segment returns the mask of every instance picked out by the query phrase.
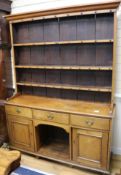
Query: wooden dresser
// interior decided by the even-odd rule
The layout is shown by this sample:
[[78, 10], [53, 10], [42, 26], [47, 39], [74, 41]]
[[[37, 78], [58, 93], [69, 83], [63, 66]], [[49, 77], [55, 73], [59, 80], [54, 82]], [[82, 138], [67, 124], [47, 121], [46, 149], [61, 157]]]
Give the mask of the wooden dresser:
[[16, 15], [10, 15], [6, 17], [9, 22], [10, 26], [12, 50], [12, 59], [14, 71], [13, 79], [15, 86], [15, 95], [6, 102], [6, 106], [7, 122], [11, 147], [31, 154], [75, 166], [89, 169], [108, 174], [110, 169], [111, 134], [112, 126], [112, 120], [115, 113], [114, 99], [115, 85], [114, 81], [115, 79], [116, 30], [116, 10], [119, 5], [119, 1], [109, 3], [81, 6], [50, 10], [46, 11], [34, 12]]

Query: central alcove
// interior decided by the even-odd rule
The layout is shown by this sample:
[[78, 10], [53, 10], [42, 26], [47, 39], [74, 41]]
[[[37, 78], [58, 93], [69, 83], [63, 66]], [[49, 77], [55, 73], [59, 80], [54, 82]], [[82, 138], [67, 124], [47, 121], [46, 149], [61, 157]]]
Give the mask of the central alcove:
[[35, 128], [35, 135], [38, 139], [37, 138], [36, 149], [37, 153], [41, 154], [41, 155], [50, 157], [50, 156], [54, 158], [59, 158], [69, 160], [70, 156], [69, 145], [69, 133], [64, 129], [60, 127], [49, 125], [44, 124], [40, 124], [36, 127]]

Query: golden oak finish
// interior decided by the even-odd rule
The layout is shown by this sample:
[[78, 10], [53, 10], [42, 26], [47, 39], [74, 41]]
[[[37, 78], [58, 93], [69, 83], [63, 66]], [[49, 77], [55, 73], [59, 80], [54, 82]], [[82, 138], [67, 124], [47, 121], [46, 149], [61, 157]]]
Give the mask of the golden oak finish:
[[39, 119], [41, 120], [54, 122], [59, 123], [65, 124], [69, 124], [69, 115], [64, 113], [51, 112], [47, 111], [39, 110], [33, 110], [33, 118], [40, 120]]
[[72, 85], [68, 85], [54, 84], [49, 84], [45, 83], [47, 84], [41, 83], [42, 84], [36, 83], [22, 82], [17, 82], [17, 85], [21, 86], [40, 87], [52, 88], [61, 89], [66, 89], [70, 90], [68, 89], [75, 90], [80, 90], [89, 91], [104, 92], [111, 92], [111, 88], [109, 87], [101, 87], [95, 86], [97, 87], [93, 86], [78, 86], [78, 85], [76, 86]]
[[116, 56], [117, 44], [116, 40], [117, 42], [117, 13], [115, 13], [114, 16], [114, 41], [113, 54], [113, 71], [114, 69], [113, 73], [112, 80], [112, 100], [114, 104], [114, 99], [115, 87], [115, 83], [114, 84], [113, 82], [115, 82], [116, 75]]
[[58, 9], [7, 16], [6, 18], [9, 22], [10, 26], [12, 50], [13, 67], [15, 72], [14, 80], [15, 88], [15, 96], [10, 99], [6, 102], [6, 109], [8, 128], [10, 140], [11, 148], [15, 148], [33, 155], [46, 158], [67, 164], [89, 169], [109, 174], [112, 122], [115, 110], [113, 98], [114, 98], [115, 60], [116, 34], [116, 9], [119, 5], [119, 1], [109, 3], [95, 4]]
[[8, 15], [6, 16], [7, 20], [12, 21], [19, 20], [15, 22], [19, 22], [26, 21], [27, 19], [31, 19], [30, 20], [36, 17], [50, 16], [53, 15], [51, 16], [55, 15], [54, 16], [59, 14], [63, 14], [67, 13], [66, 14], [70, 13], [90, 11], [98, 10], [111, 9], [115, 9], [119, 6], [120, 2], [120, 0], [116, 0], [115, 2], [112, 0], [110, 2], [108, 1], [109, 2], [98, 3], [96, 4], [94, 3], [86, 5], [79, 6], [67, 7], [59, 9], [54, 9], [50, 10], [42, 11], [33, 12], [14, 15]]
[[[113, 110], [109, 104], [94, 103], [84, 102], [80, 102], [69, 100], [52, 99], [52, 98], [32, 96], [28, 95], [20, 95], [14, 98], [13, 98], [6, 103], [6, 108], [8, 123], [9, 135], [12, 147], [32, 152], [36, 155], [57, 160], [59, 156], [60, 161], [67, 161], [67, 163], [72, 164], [79, 166], [89, 167], [98, 171], [103, 171], [108, 172], [107, 168], [109, 163], [108, 160], [108, 150], [109, 152], [108, 142], [109, 134], [111, 129], [110, 124]], [[42, 126], [55, 127], [65, 130], [66, 136], [69, 135], [68, 142], [59, 142], [55, 140], [52, 142], [50, 141], [47, 145], [43, 136], [47, 134]], [[25, 110], [31, 110], [30, 117], [32, 114], [32, 119], [25, 119], [27, 112], [25, 114]], [[21, 111], [22, 116], [16, 114], [16, 108], [15, 103]], [[97, 107], [98, 105], [98, 111], [93, 112]], [[22, 137], [18, 137], [21, 135], [21, 131], [23, 131]], [[73, 114], [78, 112], [78, 115]], [[59, 153], [61, 149], [61, 154]], [[46, 146], [42, 146], [45, 144]]]
[[11, 174], [11, 172], [18, 168], [20, 165], [21, 157], [21, 153], [18, 151], [11, 151], [7, 149], [1, 148], [0, 149], [0, 160], [1, 158], [0, 165], [0, 174], [2, 175], [6, 175]]
[[11, 42], [12, 50], [11, 51], [12, 63], [14, 75], [13, 78], [13, 83], [15, 86], [15, 95], [17, 93], [17, 89], [16, 80], [15, 67], [14, 68], [15, 62], [15, 51], [13, 45], [14, 41], [13, 36], [13, 31], [12, 24], [9, 24], [10, 32]]
[[83, 127], [96, 129], [109, 130], [110, 128], [110, 120], [108, 119], [97, 118], [95, 117], [96, 118], [92, 117], [88, 117], [77, 115], [71, 115], [70, 122], [71, 124], [75, 126], [79, 126]]
[[65, 100], [46, 97], [42, 97], [30, 95], [19, 95], [19, 96], [14, 98], [7, 102], [5, 103], [10, 105], [28, 107], [38, 109], [55, 111], [56, 112], [60, 112], [78, 114], [82, 114], [91, 116], [91, 115], [93, 116], [105, 118], [112, 118], [112, 116], [113, 108], [111, 104], [105, 103], [96, 103], [88, 102], [73, 100]]
[[107, 67], [109, 66], [58, 66], [52, 65], [54, 66], [42, 65], [34, 65], [36, 66], [28, 65], [16, 65], [15, 68], [17, 68], [22, 69], [20, 68], [24, 69], [22, 68], [27, 69], [57, 69], [64, 70], [62, 69], [69, 70], [108, 70], [106, 71], [111, 70], [112, 70], [112, 67], [111, 66]]
[[74, 160], [84, 165], [88, 165], [94, 167], [105, 169], [106, 169], [107, 160], [108, 146], [107, 148], [108, 137], [108, 133], [99, 131], [94, 131], [79, 129], [74, 128], [72, 132], [73, 134], [73, 160]]
[[16, 147], [30, 151], [34, 151], [34, 145], [33, 128], [32, 121], [28, 119], [26, 119], [22, 117], [15, 116], [9, 115], [7, 115], [8, 128], [10, 141], [11, 145], [15, 146]]
[[80, 41], [77, 40], [75, 41], [66, 41], [52, 42], [45, 42], [31, 43], [24, 43], [14, 44], [12, 45], [17, 47], [26, 46], [36, 46], [41, 45], [39, 46], [44, 45], [58, 45], [61, 44], [61, 45], [65, 44], [63, 45], [68, 44], [79, 44], [94, 43], [111, 43], [114, 41], [112, 40], [78, 40]]
[[5, 107], [6, 109], [7, 114], [16, 115], [17, 116], [21, 116], [29, 118], [32, 118], [32, 113], [31, 109], [17, 106], [6, 105]]
[[53, 126], [64, 129], [68, 134], [70, 132], [70, 128], [69, 125], [62, 124], [54, 122], [46, 121], [38, 120], [34, 120], [33, 123], [34, 127], [39, 127], [37, 126], [42, 125]]

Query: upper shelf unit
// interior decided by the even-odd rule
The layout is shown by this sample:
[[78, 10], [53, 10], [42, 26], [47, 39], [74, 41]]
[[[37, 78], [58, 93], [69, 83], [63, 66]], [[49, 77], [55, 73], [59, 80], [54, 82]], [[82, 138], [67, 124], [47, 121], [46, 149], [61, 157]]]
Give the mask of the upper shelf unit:
[[95, 14], [87, 15], [73, 16], [50, 19], [38, 20], [29, 22], [17, 23], [13, 24], [13, 40], [14, 46], [22, 46], [43, 45], [64, 44], [85, 43], [106, 42], [113, 42], [113, 13], [108, 13], [104, 14]]
[[82, 100], [90, 101], [111, 102], [112, 95], [114, 90], [113, 84], [114, 70], [114, 48], [115, 44], [114, 21], [114, 11], [108, 11], [108, 13], [99, 13], [74, 15], [57, 17], [53, 18], [44, 19], [36, 18], [36, 20], [32, 20], [18, 22], [14, 22], [14, 21], [10, 23], [11, 28], [13, 59], [15, 74], [15, 84], [16, 90], [23, 94], [25, 93], [30, 94], [36, 94], [42, 96], [47, 96], [52, 97]]

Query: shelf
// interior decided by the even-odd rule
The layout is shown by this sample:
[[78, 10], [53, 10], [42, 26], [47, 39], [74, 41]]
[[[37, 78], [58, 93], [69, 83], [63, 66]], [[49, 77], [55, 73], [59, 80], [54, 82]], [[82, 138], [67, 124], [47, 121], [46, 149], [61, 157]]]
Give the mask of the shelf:
[[91, 43], [111, 43], [114, 41], [112, 40], [75, 40], [77, 41], [73, 40], [75, 41], [64, 41], [50, 42], [43, 42], [29, 43], [23, 43], [13, 44], [13, 46], [37, 46], [41, 45], [39, 46], [44, 45], [56, 45], [59, 44], [57, 45], [61, 44], [59, 45], [68, 44], [81, 44], [86, 43], [84, 44], [88, 43], [86, 44]]
[[59, 158], [63, 160], [69, 160], [69, 146], [66, 142], [66, 144], [62, 142], [59, 142], [59, 143], [55, 141], [54, 142], [47, 145], [43, 145], [38, 151], [38, 154], [45, 156], [47, 156], [47, 155], [54, 158]]
[[77, 90], [89, 91], [102, 92], [111, 92], [111, 87], [106, 87], [92, 86], [86, 86], [72, 85], [59, 84], [55, 84], [41, 83], [43, 84], [37, 83], [23, 82], [17, 82], [17, 85], [21, 86], [25, 86], [38, 87], [52, 88], [61, 89]]
[[110, 66], [65, 66], [51, 65], [16, 65], [15, 68], [24, 69], [57, 69], [62, 70], [60, 69], [65, 70], [112, 70], [112, 67]]

